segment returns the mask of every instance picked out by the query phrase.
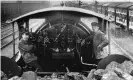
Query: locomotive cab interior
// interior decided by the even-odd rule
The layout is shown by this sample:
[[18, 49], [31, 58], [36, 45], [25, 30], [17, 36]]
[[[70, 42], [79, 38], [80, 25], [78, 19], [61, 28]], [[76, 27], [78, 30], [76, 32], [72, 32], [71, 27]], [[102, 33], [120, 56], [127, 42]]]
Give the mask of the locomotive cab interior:
[[[97, 67], [97, 62], [94, 55], [93, 50], [93, 41], [91, 40], [86, 40], [85, 44], [81, 46], [81, 41], [86, 38], [93, 33], [91, 23], [94, 22], [98, 22], [100, 27], [100, 30], [105, 33], [107, 32], [107, 28], [108, 18], [104, 18], [104, 17], [90, 11], [84, 10], [83, 9], [77, 10], [80, 8], [75, 9], [69, 8], [54, 8], [53, 11], [50, 7], [50, 9], [45, 9], [41, 11], [33, 12], [23, 15], [13, 20], [12, 23], [16, 23], [18, 24], [19, 34], [19, 41], [22, 37], [23, 32], [29, 32], [30, 34], [30, 39], [35, 46], [36, 44], [36, 48], [34, 51], [34, 55], [37, 56], [38, 60], [37, 60], [43, 69], [43, 71], [49, 72], [69, 72], [67, 71], [75, 72], [88, 71]], [[15, 61], [17, 62], [18, 66], [21, 66], [22, 70], [29, 70], [31, 69], [35, 71], [35, 69], [30, 67], [24, 63], [22, 56], [17, 56]], [[20, 51], [18, 54], [21, 55]]]
[[[18, 24], [18, 26], [20, 26], [19, 31], [20, 29], [20, 38], [19, 38], [20, 40], [23, 32], [21, 31], [27, 31], [31, 34], [30, 36], [30, 40], [36, 45], [36, 49], [34, 54], [38, 57], [38, 61], [41, 66], [43, 66], [44, 70], [53, 71], [66, 71], [66, 67], [67, 67], [72, 71], [80, 71], [82, 68], [81, 58], [82, 56], [82, 61], [89, 64], [95, 64], [95, 59], [93, 53], [92, 41], [90, 40], [89, 40], [84, 44], [86, 45], [81, 46], [80, 42], [88, 36], [91, 35], [92, 31], [81, 21], [80, 20], [83, 14], [81, 15], [82, 14], [74, 15], [77, 13], [71, 12], [73, 14], [69, 14], [69, 12], [65, 13], [66, 12], [49, 12], [49, 15], [40, 14], [45, 17], [41, 18], [29, 17], [28, 20], [22, 19], [24, 20], [26, 20], [22, 22], [25, 24], [30, 24], [28, 23], [35, 24], [35, 23], [30, 23], [34, 20], [36, 20], [36, 22], [39, 22], [38, 25], [36, 26], [33, 25], [33, 27], [29, 25], [25, 25], [21, 26], [21, 25]], [[42, 20], [42, 22], [41, 23], [38, 21]], [[20, 28], [24, 26], [26, 27], [24, 28]], [[36, 27], [36, 30], [32, 28]], [[18, 23], [21, 22], [20, 20]], [[38, 26], [39, 24], [41, 25], [39, 26]], [[91, 66], [94, 67], [96, 66]], [[47, 12], [46, 14], [48, 14]]]

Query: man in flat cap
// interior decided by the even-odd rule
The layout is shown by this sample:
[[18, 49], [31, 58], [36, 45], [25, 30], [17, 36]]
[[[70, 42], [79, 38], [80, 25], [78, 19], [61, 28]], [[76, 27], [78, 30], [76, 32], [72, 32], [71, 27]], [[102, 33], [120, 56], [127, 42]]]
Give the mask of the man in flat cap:
[[37, 56], [34, 55], [35, 46], [29, 39], [30, 36], [28, 32], [26, 32], [22, 34], [22, 37], [18, 45], [18, 48], [20, 52], [22, 55], [22, 57], [24, 61], [27, 65], [30, 65], [36, 68], [38, 68], [38, 71], [42, 71], [42, 69], [38, 62], [37, 61]]
[[94, 55], [97, 60], [97, 63], [102, 59], [104, 54], [103, 49], [105, 47], [109, 44], [109, 42], [104, 33], [99, 30], [99, 26], [98, 22], [93, 22], [91, 23], [93, 32], [92, 35], [89, 36], [82, 41], [81, 44], [82, 45], [86, 42], [84, 41], [91, 40], [93, 41], [93, 49]]

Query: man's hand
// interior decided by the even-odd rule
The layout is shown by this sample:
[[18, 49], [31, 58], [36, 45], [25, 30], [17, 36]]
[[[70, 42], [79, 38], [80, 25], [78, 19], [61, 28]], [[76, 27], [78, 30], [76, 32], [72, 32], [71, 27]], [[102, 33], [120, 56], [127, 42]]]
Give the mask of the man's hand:
[[98, 47], [97, 47], [99, 51], [103, 51], [103, 47], [99, 45]]
[[81, 43], [81, 39], [79, 37], [77, 40], [77, 43]]
[[83, 41], [82, 39], [81, 45], [82, 47], [85, 43], [85, 38]]

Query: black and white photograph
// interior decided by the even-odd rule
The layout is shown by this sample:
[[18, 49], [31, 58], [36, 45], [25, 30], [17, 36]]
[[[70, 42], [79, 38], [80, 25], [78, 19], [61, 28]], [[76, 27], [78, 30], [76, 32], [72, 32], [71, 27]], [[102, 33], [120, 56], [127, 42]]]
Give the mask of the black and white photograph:
[[1, 65], [0, 70], [0, 74], [1, 80], [133, 80], [133, 0], [1, 0], [1, 29], [0, 27], [1, 36], [0, 34], [1, 39], [0, 44], [1, 42], [0, 61]]

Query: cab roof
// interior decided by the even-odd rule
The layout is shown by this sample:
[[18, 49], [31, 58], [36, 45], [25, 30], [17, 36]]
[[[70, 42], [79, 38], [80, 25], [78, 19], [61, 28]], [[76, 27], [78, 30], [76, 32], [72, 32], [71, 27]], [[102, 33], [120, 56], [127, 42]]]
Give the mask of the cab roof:
[[94, 16], [100, 18], [110, 21], [112, 21], [112, 20], [108, 18], [110, 17], [105, 16], [105, 15], [94, 12], [89, 10], [75, 7], [49, 7], [51, 8], [47, 8], [33, 11], [25, 14], [13, 19], [7, 21], [6, 23], [11, 23], [21, 19], [32, 15], [37, 14], [44, 12], [53, 11], [72, 11], [82, 13], [89, 14]]

